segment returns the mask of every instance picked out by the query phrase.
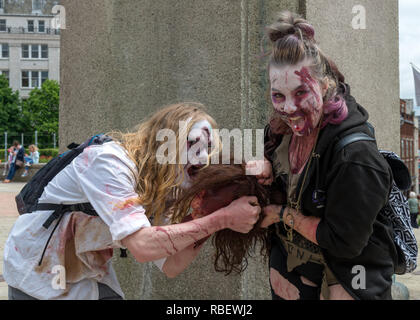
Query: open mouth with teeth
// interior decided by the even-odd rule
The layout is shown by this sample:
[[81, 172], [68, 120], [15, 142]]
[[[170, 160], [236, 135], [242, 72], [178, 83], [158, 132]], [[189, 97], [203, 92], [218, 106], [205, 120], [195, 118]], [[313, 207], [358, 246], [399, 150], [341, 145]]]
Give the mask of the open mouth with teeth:
[[305, 127], [305, 118], [301, 116], [297, 116], [295, 117], [291, 117], [288, 119], [289, 125], [292, 129], [293, 131], [297, 132], [301, 132]]

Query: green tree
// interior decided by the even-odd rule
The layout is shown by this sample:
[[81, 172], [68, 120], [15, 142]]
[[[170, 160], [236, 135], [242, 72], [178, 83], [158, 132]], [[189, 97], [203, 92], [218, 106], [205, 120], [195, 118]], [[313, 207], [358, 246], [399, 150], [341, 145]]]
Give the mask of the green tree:
[[27, 100], [23, 104], [23, 117], [24, 121], [29, 121], [33, 131], [37, 130], [40, 132], [50, 133], [50, 134], [58, 132], [59, 108], [59, 94], [60, 88], [58, 82], [54, 80], [47, 80], [42, 84], [41, 88], [36, 88], [31, 91]]
[[4, 131], [13, 132], [21, 132], [22, 127], [25, 125], [24, 120], [22, 117], [22, 109], [21, 102], [18, 91], [14, 92], [9, 86], [8, 80], [2, 75], [0, 75], [0, 133], [3, 133]]

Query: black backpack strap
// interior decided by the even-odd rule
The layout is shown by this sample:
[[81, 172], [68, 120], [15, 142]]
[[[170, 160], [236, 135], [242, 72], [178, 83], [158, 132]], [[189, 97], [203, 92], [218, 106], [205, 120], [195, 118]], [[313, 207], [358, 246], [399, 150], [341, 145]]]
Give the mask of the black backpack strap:
[[44, 223], [43, 226], [47, 230], [55, 220], [59, 219], [57, 223], [51, 233], [47, 241], [38, 264], [40, 267], [47, 247], [53, 234], [58, 226], [62, 218], [66, 212], [77, 211], [81, 211], [86, 214], [94, 216], [98, 216], [98, 215], [90, 203], [81, 203], [68, 205], [60, 204], [42, 203], [38, 203], [35, 211], [39, 210], [44, 211], [55, 210], [48, 218]]
[[55, 210], [46, 221], [43, 225], [44, 228], [48, 229], [54, 220], [58, 218], [66, 212], [76, 211], [80, 211], [92, 216], [98, 216], [98, 215], [93, 207], [90, 203], [83, 203], [67, 205], [61, 204], [39, 203], [34, 211], [44, 211]]
[[336, 144], [334, 148], [335, 153], [336, 153], [340, 152], [343, 148], [352, 143], [359, 141], [370, 141], [375, 142], [376, 140], [370, 136], [364, 133], [358, 132], [351, 134], [339, 140]]

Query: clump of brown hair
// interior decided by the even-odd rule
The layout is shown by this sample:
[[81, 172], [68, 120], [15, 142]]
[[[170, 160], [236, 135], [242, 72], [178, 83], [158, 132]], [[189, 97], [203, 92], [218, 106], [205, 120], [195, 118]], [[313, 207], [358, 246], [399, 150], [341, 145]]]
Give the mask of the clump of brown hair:
[[[263, 207], [269, 204], [269, 192], [267, 188], [259, 184], [255, 176], [246, 175], [245, 170], [245, 164], [228, 165], [220, 164], [212, 164], [207, 167], [199, 171], [194, 178], [194, 183], [187, 191], [186, 189], [175, 203], [175, 211], [178, 206], [184, 207], [185, 203], [190, 204], [198, 199], [200, 207], [198, 215], [206, 215], [228, 205], [233, 201], [243, 196], [256, 196], [258, 200], [259, 205]], [[263, 216], [262, 214], [252, 230], [246, 234], [239, 233], [229, 229], [222, 230], [215, 233], [212, 241], [216, 250], [214, 264], [215, 270], [219, 272], [223, 272], [227, 275], [233, 272], [240, 273], [246, 269], [248, 262], [247, 258], [251, 257], [257, 245], [260, 245], [260, 252], [263, 256], [267, 257], [268, 248], [267, 244], [268, 230], [260, 227]]]

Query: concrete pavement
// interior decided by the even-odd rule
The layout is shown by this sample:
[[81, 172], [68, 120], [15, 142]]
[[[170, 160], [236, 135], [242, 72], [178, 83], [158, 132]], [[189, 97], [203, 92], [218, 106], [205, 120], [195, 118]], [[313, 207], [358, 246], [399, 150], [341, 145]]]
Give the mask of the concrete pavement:
[[[13, 182], [9, 184], [0, 183], [0, 258], [0, 300], [8, 300], [7, 285], [2, 277], [3, 271], [3, 257], [4, 245], [10, 231], [18, 215], [14, 197], [18, 194], [20, 190], [24, 187], [25, 183], [21, 183]], [[418, 268], [412, 273], [400, 276], [396, 276], [396, 281], [404, 284], [409, 290], [410, 296], [410, 300], [420, 300], [420, 255], [418, 258]], [[420, 229], [415, 229], [414, 231], [420, 248]]]
[[23, 187], [24, 187], [25, 183], [18, 183], [14, 182], [7, 184], [0, 182], [0, 258], [0, 300], [8, 300], [8, 292], [7, 285], [2, 276], [3, 272], [3, 259], [4, 245], [7, 239], [9, 232], [18, 216], [18, 214], [15, 202], [15, 197]]

